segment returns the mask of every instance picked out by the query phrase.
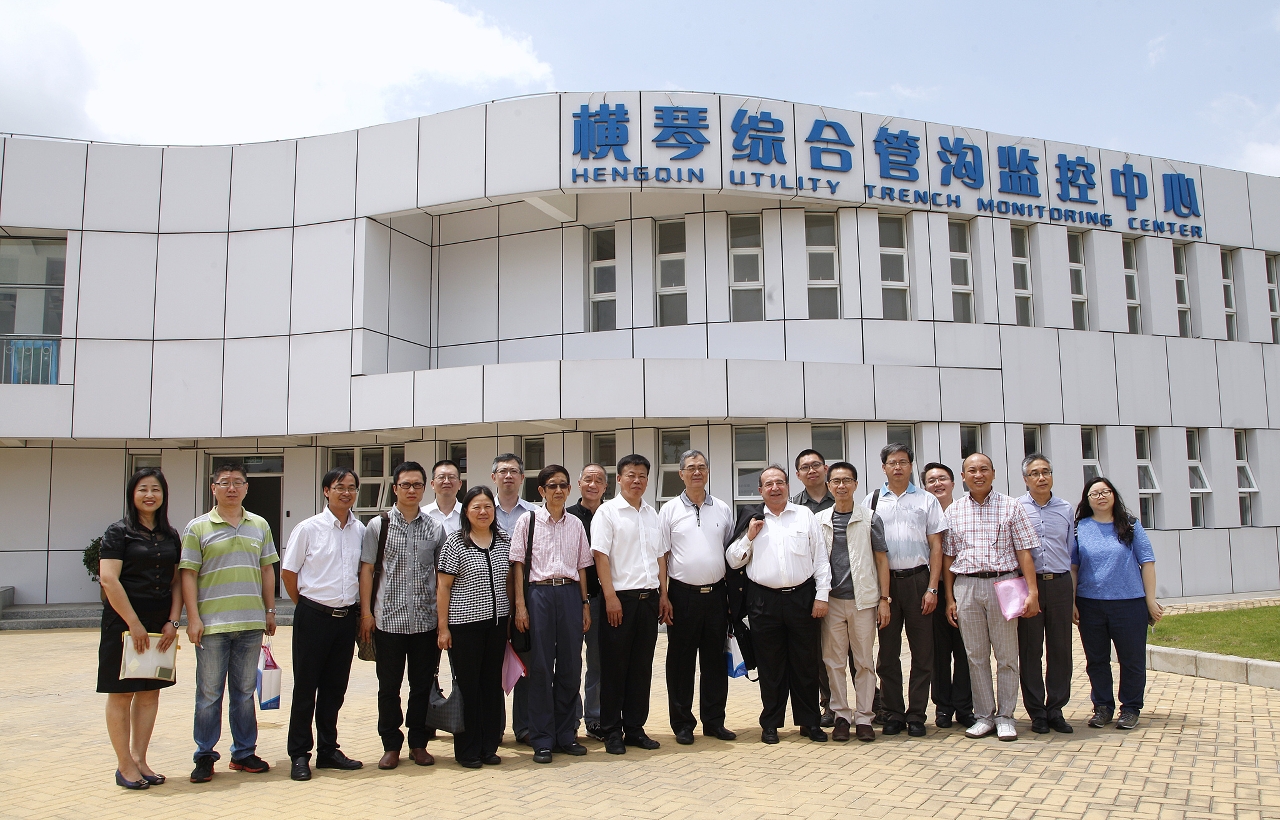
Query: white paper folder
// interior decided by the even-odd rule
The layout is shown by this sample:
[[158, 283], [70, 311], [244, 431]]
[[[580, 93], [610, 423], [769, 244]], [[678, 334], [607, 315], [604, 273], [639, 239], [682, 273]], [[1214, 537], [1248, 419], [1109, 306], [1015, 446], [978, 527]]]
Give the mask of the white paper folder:
[[176, 653], [179, 642], [175, 639], [166, 652], [160, 652], [157, 647], [163, 636], [155, 633], [149, 633], [150, 645], [142, 654], [136, 652], [129, 632], [125, 631], [122, 636], [124, 650], [119, 678], [123, 680], [130, 678], [152, 679], [170, 681], [176, 681]]

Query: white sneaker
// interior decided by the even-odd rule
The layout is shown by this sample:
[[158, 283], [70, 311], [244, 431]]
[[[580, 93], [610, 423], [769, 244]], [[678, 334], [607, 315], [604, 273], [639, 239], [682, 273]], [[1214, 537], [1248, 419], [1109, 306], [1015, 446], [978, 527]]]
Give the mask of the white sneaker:
[[1016, 741], [1018, 736], [1015, 725], [1011, 722], [1001, 721], [996, 724], [996, 728], [997, 736], [1000, 741]]
[[971, 738], [981, 738], [991, 733], [996, 728], [994, 721], [984, 718], [979, 718], [973, 725], [966, 730], [965, 735]]

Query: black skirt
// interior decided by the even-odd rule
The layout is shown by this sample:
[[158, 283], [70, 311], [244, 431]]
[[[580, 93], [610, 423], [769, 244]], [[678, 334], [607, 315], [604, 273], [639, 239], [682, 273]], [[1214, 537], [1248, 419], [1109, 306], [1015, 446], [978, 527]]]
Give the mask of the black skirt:
[[[135, 678], [119, 679], [123, 656], [123, 635], [128, 634], [128, 625], [109, 603], [105, 601], [102, 615], [97, 689], [98, 693], [128, 693], [142, 691], [156, 690], [174, 685], [175, 681]], [[138, 599], [130, 602], [144, 628], [150, 633], [160, 633], [169, 619], [172, 598], [160, 599]]]

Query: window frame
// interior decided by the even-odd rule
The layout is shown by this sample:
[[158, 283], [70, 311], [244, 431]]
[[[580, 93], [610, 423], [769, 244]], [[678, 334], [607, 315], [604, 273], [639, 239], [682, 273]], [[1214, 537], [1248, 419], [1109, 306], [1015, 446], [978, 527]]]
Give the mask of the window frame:
[[[838, 319], [842, 318], [841, 303], [841, 279], [838, 247], [839, 243], [839, 227], [835, 212], [811, 212], [805, 211], [805, 222], [808, 319]], [[810, 219], [831, 219], [832, 245], [818, 245], [810, 244]], [[815, 291], [832, 291], [830, 298], [834, 307], [834, 316], [815, 316], [813, 307]], [[831, 256], [832, 279], [814, 279], [813, 274], [814, 270], [813, 257], [818, 254]]]
[[520, 444], [521, 455], [524, 465], [524, 479], [520, 494], [523, 499], [532, 503], [542, 503], [542, 497], [538, 491], [537, 474], [547, 465], [546, 452], [546, 439], [542, 436], [521, 437]]
[[1226, 341], [1237, 341], [1239, 337], [1237, 312], [1238, 304], [1234, 274], [1234, 266], [1231, 251], [1222, 248], [1220, 252], [1220, 260], [1222, 279]]
[[1173, 248], [1174, 258], [1174, 271], [1175, 303], [1177, 307], [1179, 336], [1185, 338], [1192, 338], [1194, 334], [1193, 318], [1190, 299], [1189, 280], [1186, 263], [1186, 244], [1175, 244]]
[[[1135, 427], [1135, 441], [1136, 473], [1139, 501], [1140, 518], [1144, 528], [1155, 529], [1157, 495], [1161, 492], [1152, 458], [1151, 439], [1151, 429], [1146, 427]], [[1144, 487], [1147, 482], [1150, 486]]]
[[[446, 458], [457, 464], [459, 472], [459, 488], [457, 494], [457, 498], [460, 503], [468, 489], [468, 483], [467, 440], [462, 440], [446, 441], [445, 448]], [[432, 477], [428, 476], [428, 481]]]
[[[732, 427], [733, 462], [733, 495], [735, 511], [740, 513], [743, 506], [750, 504], [757, 504], [761, 502], [758, 479], [750, 494], [741, 492], [740, 481], [744, 471], [757, 471], [757, 475], [770, 465], [768, 450], [768, 428], [763, 425], [746, 425]], [[740, 435], [757, 430], [762, 435], [765, 459], [741, 459]]]
[[[616, 432], [609, 431], [592, 433], [590, 442], [591, 462], [598, 464], [604, 469], [606, 476], [606, 489], [601, 501], [607, 501], [615, 496], [617, 489], [617, 455]], [[613, 457], [607, 459], [603, 458], [604, 447], [602, 447], [607, 441], [613, 450]]]
[[[1034, 287], [1032, 266], [1030, 256], [1030, 232], [1028, 226], [1012, 225], [1010, 250], [1013, 270], [1013, 285], [1015, 313], [1015, 325], [1029, 327], [1035, 327]], [[1015, 238], [1015, 233], [1020, 234], [1025, 256], [1018, 256], [1016, 252], [1018, 242]], [[1025, 277], [1025, 287], [1019, 288], [1019, 270], [1020, 266]], [[1025, 318], [1022, 312], [1025, 308]]]
[[[352, 468], [359, 479], [359, 488], [356, 501], [351, 510], [363, 522], [367, 522], [382, 512], [389, 510], [395, 503], [394, 495], [391, 491], [392, 475], [395, 468], [406, 460], [404, 444], [397, 445], [357, 445], [327, 448], [324, 460], [330, 470], [337, 466], [337, 454], [346, 451], [352, 452]], [[380, 475], [364, 475], [364, 451], [381, 450], [382, 466]], [[376, 504], [370, 505], [365, 503], [370, 487], [378, 486]]]
[[[845, 440], [845, 430], [843, 424], [822, 424], [810, 426], [810, 446], [822, 455], [827, 464], [845, 459], [847, 444]], [[816, 431], [836, 431], [840, 441], [840, 451], [838, 455], [826, 452], [818, 446]]]
[[[763, 217], [759, 212], [749, 214], [730, 214], [728, 218], [729, 266], [729, 281], [730, 321], [735, 322], [763, 321], [765, 317], [764, 302], [763, 229]], [[754, 220], [758, 228], [756, 235], [760, 241], [755, 245], [734, 245], [734, 221]], [[744, 317], [740, 318], [738, 314], [737, 293], [756, 292], [759, 299], [759, 318]], [[737, 261], [738, 257], [755, 257], [757, 279], [738, 281], [737, 276]]]
[[[949, 252], [952, 301], [952, 322], [976, 324], [978, 320], [976, 312], [976, 297], [973, 276], [972, 253], [972, 240], [970, 234], [970, 222], [963, 220], [948, 220], [948, 248]], [[959, 228], [964, 238], [964, 248], [958, 251], [952, 242], [954, 228]], [[967, 304], [968, 319], [957, 318], [957, 304]], [[957, 262], [962, 263], [966, 282], [956, 283]]]
[[[1089, 425], [1082, 425], [1080, 429], [1082, 454], [1081, 459], [1083, 476], [1085, 483], [1096, 477], [1104, 475], [1101, 463], [1100, 452], [1100, 434], [1097, 426]], [[1093, 474], [1089, 473], [1092, 468]]]
[[1233, 433], [1235, 451], [1236, 483], [1239, 496], [1240, 526], [1253, 526], [1253, 500], [1259, 492], [1258, 484], [1249, 464], [1249, 456], [1248, 435], [1246, 430], [1235, 429]]
[[[588, 233], [588, 326], [591, 332], [606, 332], [618, 329], [617, 314], [617, 263], [616, 244], [617, 232], [614, 226], [591, 229]], [[596, 237], [607, 232], [614, 234], [614, 256], [607, 258], [597, 258], [597, 244]], [[597, 292], [597, 269], [612, 267], [614, 274], [614, 290], [606, 292]], [[614, 310], [612, 327], [601, 327], [597, 305], [611, 302]]]
[[[683, 217], [679, 219], [663, 220], [656, 223], [654, 232], [655, 256], [654, 284], [655, 288], [655, 325], [659, 327], [683, 326], [689, 324], [689, 302], [687, 270], [687, 222]], [[679, 224], [684, 235], [681, 250], [661, 253], [663, 226], [671, 226]], [[664, 301], [673, 299], [683, 295], [683, 321], [668, 321], [664, 307]], [[664, 263], [680, 262], [681, 285], [663, 286], [663, 269]]]
[[1133, 334], [1142, 334], [1142, 309], [1139, 283], [1138, 256], [1136, 246], [1136, 240], [1125, 238], [1122, 241], [1122, 252], [1124, 273], [1126, 304], [1126, 313], [1128, 324], [1128, 333]]
[[[962, 463], [970, 455], [983, 452], [982, 445], [982, 425], [976, 425], [962, 424], [960, 427], [960, 450]], [[973, 439], [971, 448], [966, 446], [966, 433], [972, 436]]]
[[[46, 237], [2, 236], [0, 246], [16, 247], [29, 245], [33, 251], [30, 257], [44, 262], [44, 281], [21, 281], [21, 275], [14, 275], [14, 281], [0, 281], [0, 293], [12, 294], [14, 328], [0, 335], [0, 384], [57, 384], [62, 333], [66, 309], [67, 238]], [[35, 332], [20, 330], [17, 319], [28, 314], [27, 301], [21, 298], [22, 293], [40, 292], [40, 330]], [[61, 260], [60, 281], [49, 283], [50, 263]], [[20, 254], [12, 257], [0, 257], [6, 261], [12, 260], [15, 274], [19, 273], [22, 258]], [[52, 248], [54, 253], [41, 253], [37, 248]], [[49, 329], [51, 317], [57, 327]]]
[[[879, 214], [878, 219], [878, 239], [880, 259], [880, 278], [882, 301], [882, 319], [898, 321], [912, 321], [911, 296], [911, 273], [907, 249], [909, 242], [906, 217], [890, 214]], [[902, 247], [885, 245], [885, 232], [882, 228], [886, 222], [897, 222], [901, 225]], [[901, 261], [902, 281], [885, 279], [885, 267], [884, 262], [887, 257], [899, 258]], [[888, 300], [890, 292], [902, 294], [904, 316], [888, 316]]]
[[[1071, 231], [1067, 233], [1069, 287], [1071, 298], [1073, 329], [1080, 331], [1090, 330], [1089, 311], [1089, 297], [1083, 233]], [[1077, 247], [1079, 252], [1078, 261], [1072, 258]]]
[[[1023, 424], [1023, 436], [1024, 458], [1035, 453], [1043, 453], [1043, 432], [1040, 425], [1029, 425]], [[1034, 438], [1034, 446], [1028, 448], [1029, 441], [1028, 434]]]
[[[1205, 503], [1205, 498], [1213, 492], [1203, 467], [1201, 452], [1200, 430], [1196, 428], [1186, 428], [1188, 479], [1191, 500], [1192, 528], [1204, 528], [1208, 526]], [[1197, 482], [1204, 486], [1195, 487]]]
[[[668, 501], [678, 498], [685, 489], [679, 475], [679, 458], [682, 453], [692, 448], [691, 428], [673, 428], [658, 430], [657, 474], [658, 482], [656, 488], [657, 509], [661, 509], [662, 505]], [[674, 462], [665, 460], [667, 453], [666, 440], [668, 436], [682, 436], [684, 445], [676, 454]], [[675, 494], [666, 494], [666, 479], [667, 475], [674, 475], [677, 488]]]
[[1280, 259], [1275, 255], [1268, 255], [1266, 259], [1267, 282], [1270, 325], [1273, 344], [1280, 344], [1280, 269]]

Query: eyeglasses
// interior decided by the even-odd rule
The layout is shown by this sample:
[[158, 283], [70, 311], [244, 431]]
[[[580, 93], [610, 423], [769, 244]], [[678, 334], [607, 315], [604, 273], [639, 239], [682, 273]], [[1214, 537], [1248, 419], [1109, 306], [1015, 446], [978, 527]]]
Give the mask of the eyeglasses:
[[548, 491], [566, 491], [570, 488], [570, 484], [563, 482], [550, 482], [543, 486]]
[[895, 459], [885, 462], [885, 466], [892, 468], [897, 467], [910, 467], [911, 462], [906, 460]]
[[797, 469], [801, 472], [812, 472], [819, 471], [826, 465], [820, 462], [802, 463]]
[[702, 474], [707, 472], [707, 467], [704, 465], [688, 465], [682, 468], [681, 467], [681, 472], [686, 472], [692, 474]]
[[761, 485], [761, 489], [773, 489], [781, 487], [785, 489], [788, 485], [788, 482], [777, 480], [779, 481], [772, 481], [766, 482]]
[[506, 468], [494, 471], [494, 475], [502, 477], [507, 477], [518, 476], [522, 474], [521, 470], [510, 468]]
[[357, 487], [347, 486], [331, 486], [330, 491], [339, 495], [352, 495], [358, 492]]
[[426, 485], [422, 482], [401, 482], [394, 485], [399, 489], [407, 491], [420, 491], [424, 489]]
[[441, 484], [449, 484], [456, 483], [460, 480], [459, 478], [449, 474], [436, 475], [433, 480]]
[[834, 478], [828, 480], [828, 484], [835, 486], [843, 486], [856, 484], [856, 480], [851, 478]]
[[1102, 490], [1096, 490], [1088, 492], [1088, 497], [1095, 500], [1107, 498], [1113, 494], [1109, 489], [1104, 489]]
[[1052, 476], [1052, 470], [1036, 470], [1026, 474], [1029, 478], [1038, 479]]
[[244, 480], [236, 480], [232, 481], [220, 481], [214, 482], [214, 486], [224, 488], [232, 487], [238, 489], [244, 488], [248, 482]]

